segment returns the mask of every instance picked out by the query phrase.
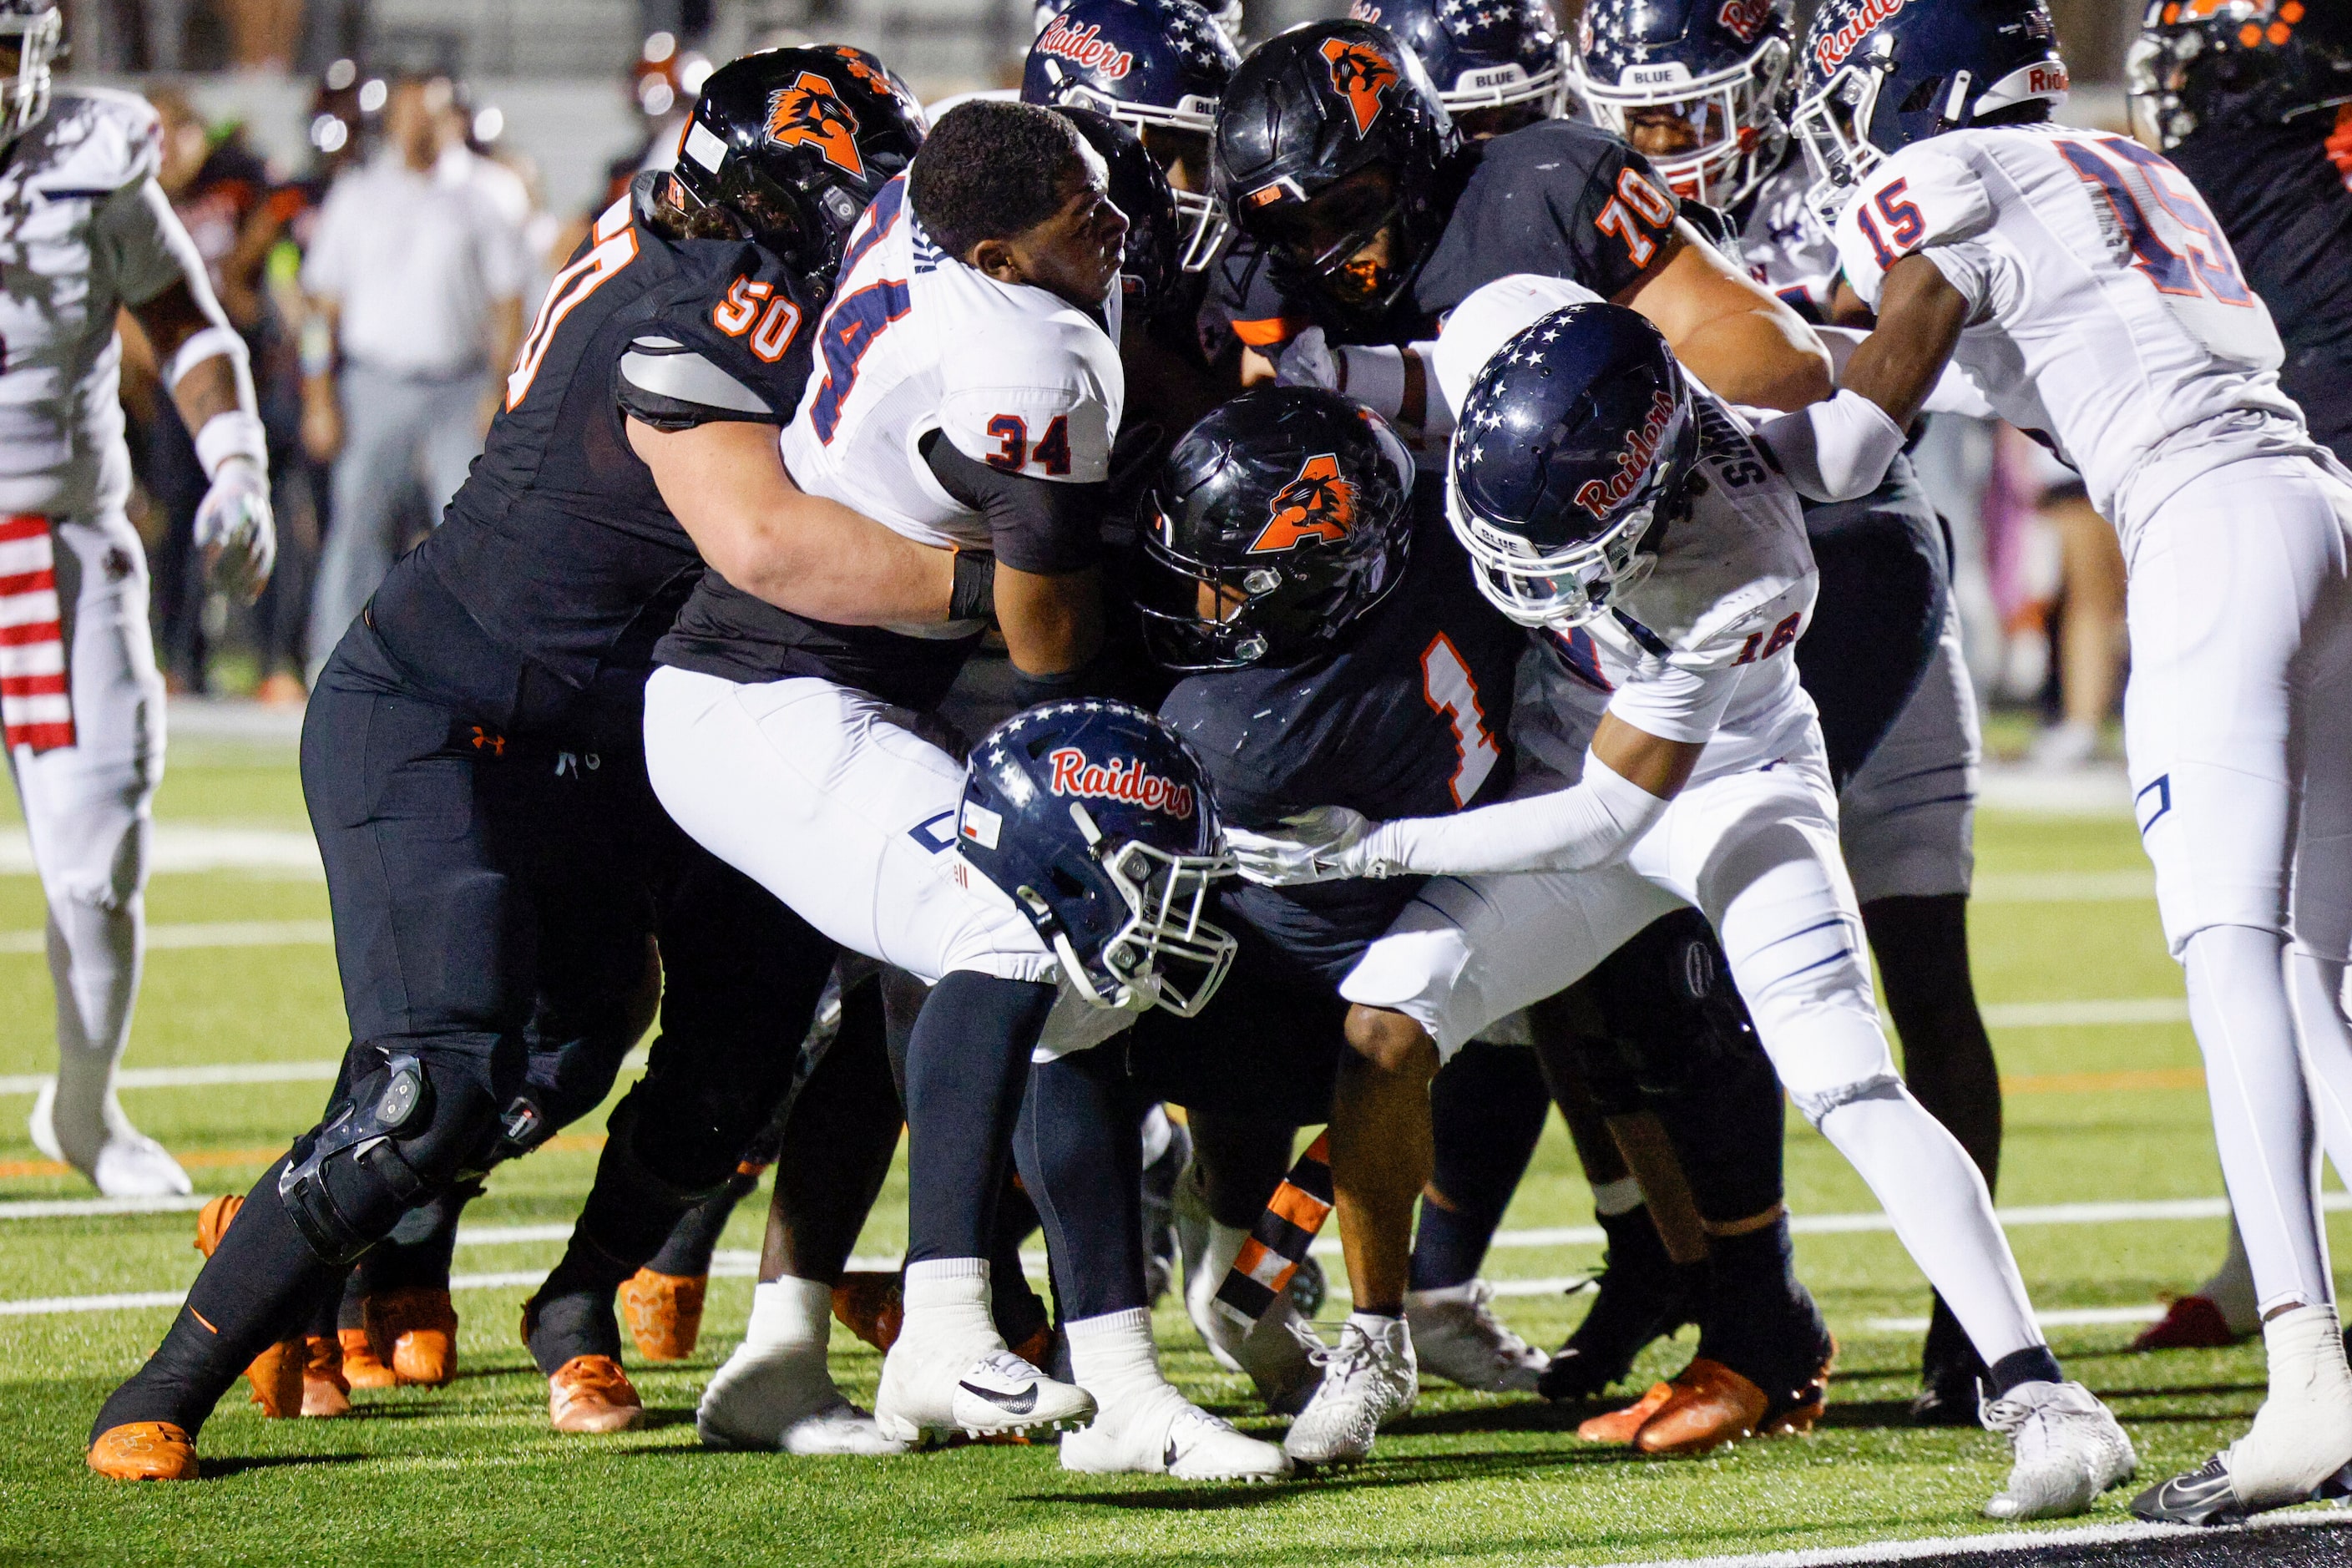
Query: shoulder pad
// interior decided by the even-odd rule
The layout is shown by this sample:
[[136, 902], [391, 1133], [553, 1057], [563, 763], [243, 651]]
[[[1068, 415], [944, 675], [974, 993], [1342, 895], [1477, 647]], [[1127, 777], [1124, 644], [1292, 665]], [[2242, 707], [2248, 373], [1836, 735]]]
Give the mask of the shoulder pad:
[[676, 339], [648, 335], [633, 339], [618, 363], [616, 395], [625, 413], [660, 429], [680, 429], [704, 423], [726, 421], [782, 422], [781, 416], [759, 394], [708, 357]]
[[1923, 142], [1903, 149], [1874, 170], [1836, 222], [1835, 239], [1847, 278], [1864, 302], [1875, 308], [1885, 272], [1900, 258], [1924, 248], [1964, 242], [1986, 232], [1996, 216], [1985, 185], [1962, 152]]
[[1458, 411], [1478, 374], [1494, 353], [1521, 330], [1554, 311], [1575, 304], [1601, 302], [1601, 296], [1572, 279], [1517, 273], [1486, 284], [1472, 292], [1446, 318], [1438, 339], [1433, 369], [1449, 406]]
[[54, 200], [70, 195], [94, 199], [137, 184], [156, 174], [161, 163], [161, 125], [155, 111], [143, 99], [128, 92], [93, 86], [57, 89], [48, 115], [27, 138], [26, 184]]

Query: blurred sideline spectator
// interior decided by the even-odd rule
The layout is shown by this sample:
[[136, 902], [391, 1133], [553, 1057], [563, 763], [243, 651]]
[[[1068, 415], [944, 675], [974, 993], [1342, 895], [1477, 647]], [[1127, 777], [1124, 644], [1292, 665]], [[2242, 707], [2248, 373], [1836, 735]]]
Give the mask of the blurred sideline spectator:
[[499, 395], [497, 376], [511, 363], [522, 334], [522, 296], [534, 268], [525, 233], [529, 195], [515, 174], [467, 150], [451, 82], [436, 78], [404, 78], [391, 88], [384, 113], [384, 145], [371, 160], [336, 183], [320, 213], [300, 279], [332, 341], [305, 380], [304, 432], [313, 454], [334, 457], [330, 521], [317, 572], [309, 642], [313, 678], [406, 542], [396, 535], [403, 481], [422, 479], [434, 521], [465, 478]]

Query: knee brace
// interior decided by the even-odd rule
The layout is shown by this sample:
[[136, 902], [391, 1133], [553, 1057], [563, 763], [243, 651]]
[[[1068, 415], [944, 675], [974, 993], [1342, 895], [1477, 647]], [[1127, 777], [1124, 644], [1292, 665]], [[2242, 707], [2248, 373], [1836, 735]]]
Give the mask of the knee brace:
[[1637, 1110], [1644, 1100], [1683, 1094], [1700, 1075], [1716, 1070], [1727, 1059], [1752, 1054], [1758, 1049], [1755, 1033], [1709, 922], [1696, 910], [1681, 910], [1659, 919], [1640, 932], [1595, 970], [1589, 984], [1606, 1035], [1587, 1040], [1587, 1070], [1606, 1112]]
[[431, 1066], [415, 1055], [357, 1046], [368, 1058], [366, 1067], [353, 1066], [350, 1089], [331, 1110], [328, 1119], [299, 1143], [278, 1182], [286, 1213], [323, 1262], [345, 1268], [394, 1230], [406, 1212], [459, 1177], [469, 1155], [486, 1152], [496, 1125], [491, 1099], [478, 1082], [460, 1073]]

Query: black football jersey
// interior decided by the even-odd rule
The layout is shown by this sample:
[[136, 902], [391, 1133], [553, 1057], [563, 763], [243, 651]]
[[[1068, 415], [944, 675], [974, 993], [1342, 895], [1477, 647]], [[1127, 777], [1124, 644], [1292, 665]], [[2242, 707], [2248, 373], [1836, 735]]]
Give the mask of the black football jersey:
[[[667, 428], [727, 418], [782, 426], [793, 415], [810, 369], [809, 326], [820, 304], [774, 256], [747, 242], [670, 239], [650, 222], [650, 175], [605, 213], [551, 284], [525, 336], [484, 449], [435, 532], [394, 566], [371, 605], [371, 618], [401, 664], [444, 696], [520, 730], [561, 723], [602, 675], [650, 669], [652, 647], [703, 569], [696, 551], [628, 443], [620, 380], [624, 357], [647, 353], [698, 358], [724, 374], [672, 380], [693, 396], [644, 399], [640, 415]], [[451, 613], [466, 615], [479, 630], [444, 635]], [[503, 657], [480, 658], [483, 634]]]
[[[1527, 638], [1478, 595], [1467, 560], [1435, 506], [1421, 506], [1405, 577], [1391, 595], [1360, 621], [1339, 650], [1289, 668], [1258, 667], [1191, 676], [1177, 683], [1160, 710], [1202, 756], [1223, 820], [1245, 828], [1265, 828], [1288, 815], [1323, 805], [1345, 805], [1375, 819], [1441, 815], [1501, 798], [1512, 781], [1513, 759], [1508, 736], [1516, 665]], [[1295, 960], [1336, 986], [1369, 942], [1382, 934], [1420, 885], [1417, 878], [1340, 881], [1279, 889], [1231, 883], [1223, 897], [1228, 914], [1253, 926]]]
[[2280, 124], [2251, 128], [2220, 127], [2200, 131], [2175, 147], [2168, 156], [2197, 186], [2222, 226], [2249, 282], [2266, 303], [2287, 351], [2281, 384], [2307, 411], [2315, 436], [2352, 462], [2352, 177], [2331, 163], [2326, 145], [2333, 130], [2352, 142], [2352, 104], [2336, 113], [2314, 112]]
[[1479, 287], [1506, 276], [1523, 273], [1569, 279], [1612, 300], [1639, 279], [1673, 233], [1681, 205], [1655, 167], [1618, 136], [1581, 121], [1543, 121], [1478, 144], [1476, 164], [1433, 256], [1415, 282], [1414, 296], [1421, 310], [1433, 318], [1452, 310]]

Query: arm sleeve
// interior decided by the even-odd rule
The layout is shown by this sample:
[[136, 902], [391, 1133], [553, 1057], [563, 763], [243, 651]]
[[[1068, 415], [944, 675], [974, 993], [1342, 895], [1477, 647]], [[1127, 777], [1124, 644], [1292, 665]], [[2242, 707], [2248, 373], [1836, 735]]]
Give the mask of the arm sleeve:
[[1696, 670], [1670, 665], [1654, 674], [1620, 685], [1608, 704], [1607, 711], [1627, 724], [1660, 739], [1685, 743], [1704, 743], [1712, 739], [1740, 680], [1739, 667]]
[[921, 450], [933, 475], [955, 500], [982, 514], [989, 523], [992, 552], [1001, 563], [1021, 572], [1056, 576], [1095, 565], [1100, 555], [1100, 522], [1108, 484], [1059, 482], [973, 460], [936, 433], [924, 438]]
[[974, 462], [1051, 484], [1094, 485], [1106, 480], [1125, 386], [1116, 348], [1099, 327], [1065, 318], [1024, 322], [1019, 332], [992, 331], [957, 350], [944, 368], [939, 426], [957, 450]]
[[1588, 750], [1580, 782], [1570, 788], [1437, 817], [1402, 819], [1382, 824], [1369, 834], [1365, 847], [1371, 862], [1391, 873], [1468, 876], [1497, 873], [1590, 870], [1616, 861], [1658, 821], [1668, 803], [1622, 778]]
[[103, 258], [105, 270], [119, 299], [133, 307], [149, 302], [175, 281], [187, 280], [202, 304], [211, 305], [212, 295], [204, 262], [156, 181], [150, 176], [114, 194], [100, 207], [94, 219], [94, 247]]
[[1858, 499], [1876, 489], [1906, 438], [1905, 431], [1874, 403], [1851, 391], [1840, 391], [1832, 398], [1759, 421], [1757, 434], [1796, 489], [1810, 500], [1830, 503]]

